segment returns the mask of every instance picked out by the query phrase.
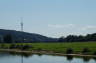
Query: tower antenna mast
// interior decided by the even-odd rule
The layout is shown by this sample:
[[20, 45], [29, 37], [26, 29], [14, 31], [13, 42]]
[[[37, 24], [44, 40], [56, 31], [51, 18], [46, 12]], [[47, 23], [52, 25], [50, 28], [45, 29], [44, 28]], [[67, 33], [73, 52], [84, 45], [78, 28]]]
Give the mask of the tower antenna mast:
[[[23, 32], [23, 18], [21, 17], [21, 23], [20, 24], [21, 24], [21, 30]], [[23, 63], [23, 54], [21, 58], [21, 63]], [[23, 40], [22, 40], [22, 44], [24, 42], [24, 37], [22, 37]], [[21, 50], [24, 48], [21, 48]], [[24, 47], [22, 46], [22, 47]]]
[[23, 33], [23, 18], [21, 16], [21, 30]]

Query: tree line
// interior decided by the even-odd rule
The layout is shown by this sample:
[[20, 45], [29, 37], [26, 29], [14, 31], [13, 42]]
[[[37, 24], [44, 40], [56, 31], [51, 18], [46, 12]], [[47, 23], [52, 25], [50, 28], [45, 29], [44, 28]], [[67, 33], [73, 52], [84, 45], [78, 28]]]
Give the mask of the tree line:
[[[58, 38], [56, 42], [85, 42], [92, 41], [96, 41], [96, 33], [92, 33], [94, 34], [88, 34], [84, 36], [82, 35], [68, 35], [67, 37], [61, 36], [63, 37]], [[15, 42], [13, 36], [10, 34], [8, 34], [3, 37], [3, 42], [6, 43], [14, 43]], [[0, 42], [1, 42], [1, 41], [0, 40]]]
[[96, 41], [96, 33], [92, 33], [94, 34], [87, 34], [86, 36], [80, 35], [79, 36], [75, 35], [69, 35], [66, 37], [63, 36], [58, 39], [58, 42], [82, 42], [87, 41], [85, 42], [90, 41]]

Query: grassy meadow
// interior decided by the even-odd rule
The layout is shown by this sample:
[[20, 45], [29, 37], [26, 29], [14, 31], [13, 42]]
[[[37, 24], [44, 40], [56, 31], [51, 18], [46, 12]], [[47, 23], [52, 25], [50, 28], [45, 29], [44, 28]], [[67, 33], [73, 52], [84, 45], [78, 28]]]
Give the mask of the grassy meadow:
[[[74, 52], [75, 53], [81, 53], [84, 48], [88, 48], [90, 51], [89, 55], [90, 54], [93, 54], [93, 52], [96, 52], [96, 42], [75, 42], [71, 43], [17, 43], [14, 45], [23, 45], [21, 44], [26, 45], [30, 45], [33, 47], [26, 49], [29, 50], [41, 50], [52, 51], [61, 53], [65, 53], [68, 48], [71, 48]], [[0, 46], [2, 46], [6, 48], [8, 48], [12, 45], [10, 44], [5, 44], [1, 45], [0, 43]]]

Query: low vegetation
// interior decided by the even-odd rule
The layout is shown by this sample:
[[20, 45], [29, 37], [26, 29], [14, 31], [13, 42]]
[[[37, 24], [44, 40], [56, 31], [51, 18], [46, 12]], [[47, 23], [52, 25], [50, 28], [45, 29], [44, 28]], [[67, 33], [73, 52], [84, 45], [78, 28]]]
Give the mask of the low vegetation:
[[68, 48], [66, 51], [66, 54], [73, 54], [73, 49], [72, 48]]
[[89, 48], [85, 48], [82, 50], [82, 54], [86, 55], [90, 53], [90, 49]]
[[31, 50], [44, 51], [52, 51], [58, 53], [56, 52], [60, 53], [64, 53], [71, 54], [71, 53], [78, 54], [92, 54], [96, 55], [96, 42], [81, 42], [83, 43], [79, 42], [76, 42], [72, 43], [22, 43], [8, 44], [10, 43], [4, 44], [0, 44], [0, 47], [5, 49], [9, 49], [7, 48], [12, 49], [21, 49], [22, 48], [24, 50], [28, 50], [33, 51]]

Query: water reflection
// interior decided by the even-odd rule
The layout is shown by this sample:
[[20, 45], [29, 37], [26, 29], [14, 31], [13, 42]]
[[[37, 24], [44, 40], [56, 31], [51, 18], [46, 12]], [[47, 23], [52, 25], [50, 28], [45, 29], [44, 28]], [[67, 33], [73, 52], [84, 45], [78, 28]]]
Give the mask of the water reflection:
[[16, 56], [14, 55], [22, 56], [27, 58], [32, 56], [34, 54], [30, 53], [25, 53], [13, 52], [9, 52], [10, 54]]
[[[26, 58], [32, 57], [34, 54], [30, 53], [22, 53], [10, 52], [11, 55], [18, 55], [22, 57], [23, 59], [23, 57]], [[83, 59], [83, 62], [87, 63], [92, 59], [94, 59], [96, 62], [96, 57], [93, 58], [89, 57], [75, 57], [76, 58]], [[69, 62], [73, 60], [74, 58], [74, 56], [70, 55], [67, 55], [66, 58], [68, 62], [69, 60]], [[35, 55], [41, 56], [44, 54], [37, 54]], [[52, 55], [52, 56], [56, 57], [53, 55]]]
[[44, 55], [39, 53], [36, 55], [40, 56]]
[[93, 58], [90, 57], [82, 57], [84, 62], [88, 62]]
[[[6, 61], [8, 59], [8, 61], [9, 61], [9, 59], [10, 59], [10, 61], [13, 61], [13, 62], [8, 62], [8, 63], [13, 63], [14, 62], [14, 63], [17, 63], [17, 62], [14, 62], [14, 57], [16, 61], [18, 61], [18, 63], [32, 63], [33, 62], [33, 63], [58, 63], [59, 62], [59, 63], [96, 63], [96, 57], [92, 58], [91, 57], [73, 57], [72, 55], [71, 56], [70, 55], [67, 55], [67, 56], [56, 56], [56, 55], [55, 56], [54, 55], [44, 55], [44, 54], [32, 54], [32, 53], [16, 53], [16, 52], [9, 52], [9, 53], [0, 53], [0, 59], [2, 59], [3, 58], [5, 60], [5, 58], [6, 58]], [[0, 60], [0, 63], [6, 63], [6, 62], [2, 62], [3, 60], [2, 61]], [[6, 58], [7, 56], [8, 58]], [[10, 58], [9, 57], [10, 56]], [[18, 60], [17, 59], [18, 59]], [[21, 61], [21, 62], [20, 61]], [[40, 61], [40, 62], [39, 62]], [[57, 62], [56, 62], [57, 61]]]
[[96, 57], [94, 57], [93, 58], [96, 62]]
[[[9, 52], [9, 54], [16, 56], [14, 55], [22, 56], [26, 58], [32, 57], [34, 54], [30, 53], [26, 53], [22, 52], [24, 53], [14, 52]], [[41, 56], [44, 54], [37, 54], [35, 55]]]
[[2, 58], [10, 55], [9, 54], [9, 53], [4, 52], [0, 52], [0, 58]]
[[73, 56], [71, 55], [67, 55], [66, 57], [68, 61], [72, 61], [73, 60]]

